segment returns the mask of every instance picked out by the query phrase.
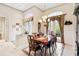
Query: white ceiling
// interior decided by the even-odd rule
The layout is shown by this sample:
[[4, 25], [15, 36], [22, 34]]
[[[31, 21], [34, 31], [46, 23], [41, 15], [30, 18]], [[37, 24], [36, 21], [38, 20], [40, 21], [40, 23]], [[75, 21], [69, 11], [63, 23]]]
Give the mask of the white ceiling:
[[34, 6], [38, 7], [39, 8], [43, 11], [48, 9], [51, 8], [55, 7], [61, 4], [62, 3], [4, 3], [4, 4], [17, 9], [23, 11], [24, 11]]

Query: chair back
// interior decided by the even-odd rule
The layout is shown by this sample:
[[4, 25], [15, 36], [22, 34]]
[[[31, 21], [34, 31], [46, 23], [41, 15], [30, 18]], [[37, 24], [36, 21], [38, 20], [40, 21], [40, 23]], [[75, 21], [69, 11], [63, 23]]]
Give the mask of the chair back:
[[27, 37], [29, 45], [33, 44], [32, 43], [32, 35], [28, 35]]
[[34, 39], [35, 39], [32, 35], [28, 35], [27, 37], [29, 45], [30, 46], [32, 46], [37, 43], [35, 41]]
[[54, 43], [58, 40], [57, 39], [56, 35], [54, 31], [51, 31], [51, 39], [52, 43]]

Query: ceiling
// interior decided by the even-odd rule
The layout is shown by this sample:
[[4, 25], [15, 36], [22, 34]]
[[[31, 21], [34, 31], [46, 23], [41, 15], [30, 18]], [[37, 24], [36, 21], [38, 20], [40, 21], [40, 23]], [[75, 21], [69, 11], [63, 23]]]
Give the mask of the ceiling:
[[47, 10], [47, 9], [55, 7], [61, 4], [62, 3], [4, 3], [4, 5], [6, 5], [10, 7], [15, 8], [18, 10], [23, 11], [27, 10], [33, 7], [36, 7], [43, 11]]

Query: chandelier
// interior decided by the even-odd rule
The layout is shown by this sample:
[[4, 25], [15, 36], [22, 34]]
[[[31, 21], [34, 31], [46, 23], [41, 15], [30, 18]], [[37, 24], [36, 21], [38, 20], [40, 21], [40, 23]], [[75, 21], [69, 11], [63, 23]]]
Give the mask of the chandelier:
[[[41, 23], [45, 23], [45, 24], [51, 20], [48, 18], [48, 15], [43, 15], [39, 21]], [[44, 4], [44, 8], [46, 8], [46, 4]]]
[[44, 17], [43, 15], [39, 21], [41, 23], [46, 23], [50, 21], [50, 20], [47, 15], [44, 15]]

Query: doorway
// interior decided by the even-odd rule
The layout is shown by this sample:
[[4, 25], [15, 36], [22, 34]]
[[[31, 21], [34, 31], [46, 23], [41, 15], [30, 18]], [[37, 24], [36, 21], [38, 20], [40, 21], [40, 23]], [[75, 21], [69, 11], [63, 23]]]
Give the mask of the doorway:
[[[52, 16], [47, 18], [51, 20], [48, 22], [47, 20], [47, 25], [48, 25], [46, 29], [47, 30], [47, 34], [48, 32], [50, 27], [51, 27], [51, 30], [56, 32], [56, 35], [58, 39], [58, 42], [60, 42], [64, 44], [65, 44], [64, 41], [64, 19], [66, 14], [60, 14], [62, 15]], [[52, 25], [50, 25], [50, 24], [51, 24]]]
[[5, 18], [4, 17], [0, 17], [0, 40], [4, 39], [5, 37]]
[[57, 42], [59, 42], [60, 44], [61, 40], [61, 33], [59, 23], [57, 20], [53, 20], [55, 21], [50, 21], [48, 24], [48, 31], [52, 31], [56, 33], [57, 38]]

